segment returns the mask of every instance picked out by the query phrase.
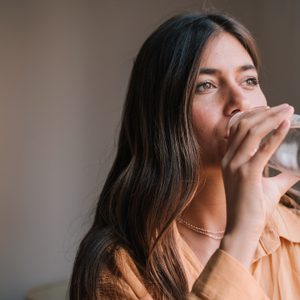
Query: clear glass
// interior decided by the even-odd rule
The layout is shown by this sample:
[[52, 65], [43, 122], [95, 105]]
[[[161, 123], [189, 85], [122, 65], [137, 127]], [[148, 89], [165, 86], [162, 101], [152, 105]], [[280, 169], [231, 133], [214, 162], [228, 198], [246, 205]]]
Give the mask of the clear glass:
[[277, 170], [284, 172], [289, 172], [294, 174], [300, 177], [300, 115], [294, 114], [291, 120], [291, 125], [288, 133], [283, 141], [274, 153], [271, 158], [268, 164], [271, 167]]
[[[294, 114], [291, 120], [291, 125], [288, 133], [283, 141], [274, 153], [268, 163], [268, 166], [278, 171], [283, 172], [289, 172], [299, 177], [299, 181], [300, 179], [300, 115]], [[230, 120], [228, 124], [229, 128], [237, 121], [240, 119], [243, 114], [242, 112], [234, 115]], [[289, 191], [295, 195], [295, 196], [300, 197], [300, 181]]]

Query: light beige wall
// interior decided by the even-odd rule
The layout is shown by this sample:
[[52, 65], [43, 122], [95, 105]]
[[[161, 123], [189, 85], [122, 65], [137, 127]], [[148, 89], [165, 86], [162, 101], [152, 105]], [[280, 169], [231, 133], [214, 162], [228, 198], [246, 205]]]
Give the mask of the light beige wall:
[[[26, 290], [36, 285], [68, 278], [78, 243], [91, 220], [91, 216], [100, 189], [113, 157], [118, 130], [120, 115], [132, 62], [141, 44], [147, 35], [167, 17], [187, 9], [199, 9], [213, 6], [231, 12], [248, 25], [257, 35], [263, 47], [268, 78], [268, 93], [296, 99], [296, 67], [300, 65], [298, 57], [289, 53], [299, 53], [299, 40], [296, 30], [287, 30], [291, 14], [298, 21], [293, 10], [283, 11], [280, 5], [269, 7], [258, 1], [220, 1], [156, 0], [151, 1], [141, 0], [102, 0], [98, 1], [9, 1], [0, 3], [0, 67], [0, 138], [0, 245], [0, 299], [21, 299]], [[282, 13], [284, 30], [295, 37], [279, 36], [278, 41], [289, 39], [293, 44], [285, 49], [280, 43], [280, 49], [272, 29], [279, 26], [273, 19], [272, 14]], [[281, 82], [274, 72], [280, 60]], [[290, 73], [286, 74], [285, 64], [289, 66]], [[287, 49], [287, 55], [281, 54]], [[284, 89], [289, 84], [288, 92]]]

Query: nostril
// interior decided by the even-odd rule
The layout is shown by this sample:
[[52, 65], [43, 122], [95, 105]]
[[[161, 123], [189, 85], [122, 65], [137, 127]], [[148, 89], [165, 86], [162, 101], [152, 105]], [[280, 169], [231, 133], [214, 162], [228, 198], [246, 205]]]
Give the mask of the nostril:
[[231, 115], [231, 117], [228, 122], [226, 128], [227, 133], [229, 136], [230, 129], [239, 119], [243, 113], [242, 111], [237, 111], [235, 114]]
[[241, 112], [241, 110], [240, 109], [236, 109], [232, 111], [230, 115], [230, 117], [231, 117], [237, 113]]

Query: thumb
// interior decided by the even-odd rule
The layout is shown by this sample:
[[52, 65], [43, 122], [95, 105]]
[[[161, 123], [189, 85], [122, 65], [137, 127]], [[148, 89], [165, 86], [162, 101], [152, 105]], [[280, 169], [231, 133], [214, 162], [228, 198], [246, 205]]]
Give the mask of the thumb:
[[284, 172], [272, 178], [274, 179], [274, 184], [276, 184], [278, 188], [279, 192], [281, 196], [285, 194], [290, 188], [300, 180], [300, 177], [289, 173]]

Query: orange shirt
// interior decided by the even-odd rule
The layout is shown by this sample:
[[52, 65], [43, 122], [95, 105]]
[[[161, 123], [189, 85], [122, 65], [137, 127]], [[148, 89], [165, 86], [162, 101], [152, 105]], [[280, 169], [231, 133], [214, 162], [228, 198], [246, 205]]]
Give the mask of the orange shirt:
[[[267, 224], [260, 238], [258, 246], [249, 271], [241, 263], [223, 250], [217, 249], [204, 268], [192, 250], [179, 234], [178, 230], [175, 230], [177, 243], [185, 270], [190, 292], [186, 297], [186, 300], [213, 299], [218, 300], [232, 299], [279, 300], [292, 300], [300, 299], [300, 215], [291, 209], [279, 204], [272, 217]], [[112, 273], [106, 271], [99, 283], [99, 299], [139, 299], [148, 300], [152, 299], [142, 282], [133, 261], [125, 251], [121, 250], [116, 256], [116, 263], [122, 274], [116, 278], [110, 278]], [[120, 286], [124, 293], [117, 298], [114, 292]]]

